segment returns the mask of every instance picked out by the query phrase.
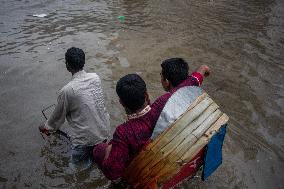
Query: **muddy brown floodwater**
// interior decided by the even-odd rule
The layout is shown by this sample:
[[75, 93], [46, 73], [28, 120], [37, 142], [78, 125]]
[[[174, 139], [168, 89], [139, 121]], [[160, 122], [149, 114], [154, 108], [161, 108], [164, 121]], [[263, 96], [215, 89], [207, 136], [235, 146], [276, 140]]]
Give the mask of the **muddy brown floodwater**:
[[[170, 57], [182, 57], [188, 60], [191, 72], [201, 64], [207, 64], [212, 68], [213, 74], [205, 80], [203, 87], [230, 117], [228, 132], [225, 139], [223, 154], [224, 161], [221, 167], [205, 182], [196, 177], [180, 186], [180, 188], [267, 188], [280, 189], [284, 188], [284, 115], [284, 1], [278, 0], [118, 0], [0, 0], [0, 158], [0, 188], [108, 188], [110, 183], [94, 166], [91, 171], [72, 174], [68, 171], [68, 162], [69, 152], [68, 141], [61, 137], [52, 137], [48, 140], [43, 140], [38, 131], [38, 125], [44, 120], [41, 114], [42, 108], [56, 102], [57, 91], [72, 78], [65, 68], [64, 53], [71, 45], [85, 49], [87, 61], [86, 71], [98, 73], [101, 77], [108, 109], [111, 115], [112, 129], [124, 120], [124, 114], [114, 90], [116, 81], [126, 73], [138, 73], [145, 79], [152, 100], [164, 93], [159, 81], [160, 65], [161, 61]], [[120, 14], [125, 16], [125, 21], [121, 21], [117, 18]], [[46, 17], [34, 17], [33, 14], [46, 14]]]

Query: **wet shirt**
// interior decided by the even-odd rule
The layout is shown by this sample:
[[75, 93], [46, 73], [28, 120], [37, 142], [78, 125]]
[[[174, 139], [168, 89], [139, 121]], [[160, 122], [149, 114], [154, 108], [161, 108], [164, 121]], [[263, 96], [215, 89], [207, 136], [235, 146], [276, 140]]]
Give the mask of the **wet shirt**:
[[94, 159], [97, 164], [102, 171], [108, 179], [113, 180], [120, 178], [123, 174], [126, 168], [134, 158], [143, 148], [149, 141], [157, 121], [167, 101], [175, 91], [182, 87], [187, 86], [199, 86], [202, 82], [203, 78], [200, 73], [195, 72], [183, 82], [175, 88], [158, 98], [151, 106], [151, 110], [143, 116], [133, 119], [131, 119], [117, 127], [110, 143], [112, 147], [111, 151], [107, 159], [104, 160], [104, 156], [107, 145], [102, 143], [98, 145], [94, 148]]
[[95, 73], [87, 73], [83, 70], [74, 74], [71, 81], [60, 90], [58, 98], [58, 102], [53, 113], [44, 126], [49, 130], [55, 130], [59, 129], [64, 122], [66, 117], [67, 121], [68, 121], [71, 141], [74, 146], [82, 145], [91, 146], [103, 141], [109, 137], [110, 129], [109, 115], [105, 108], [103, 92], [101, 86], [101, 82], [99, 76]]

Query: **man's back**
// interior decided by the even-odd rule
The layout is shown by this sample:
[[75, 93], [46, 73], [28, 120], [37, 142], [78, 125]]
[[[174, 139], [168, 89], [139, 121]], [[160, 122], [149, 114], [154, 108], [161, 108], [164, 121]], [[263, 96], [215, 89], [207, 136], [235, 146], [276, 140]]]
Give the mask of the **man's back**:
[[102, 142], [109, 137], [109, 115], [105, 108], [104, 99], [99, 76], [94, 73], [86, 73], [83, 69], [85, 62], [85, 54], [83, 50], [75, 47], [70, 47], [65, 54], [65, 64], [66, 68], [72, 75], [72, 80], [60, 90], [57, 101], [58, 101], [52, 114], [48, 120], [44, 124], [39, 127], [39, 131], [48, 135], [53, 132], [59, 129], [65, 121], [66, 118], [69, 122], [68, 131], [72, 143], [71, 148], [71, 152], [70, 165], [81, 167], [84, 163], [88, 168], [92, 161], [91, 153], [93, 146], [100, 142]]
[[[101, 83], [100, 79], [98, 75], [94, 73], [87, 73], [83, 70], [74, 74], [71, 81], [61, 89], [58, 102], [59, 104], [61, 100], [63, 104], [62, 106], [66, 112], [66, 118], [69, 124], [71, 141], [73, 145], [84, 145], [91, 146], [96, 144], [104, 140], [109, 137], [109, 115], [106, 110], [104, 100], [103, 92], [101, 87]], [[52, 125], [52, 118], [49, 122], [49, 125], [51, 121]]]

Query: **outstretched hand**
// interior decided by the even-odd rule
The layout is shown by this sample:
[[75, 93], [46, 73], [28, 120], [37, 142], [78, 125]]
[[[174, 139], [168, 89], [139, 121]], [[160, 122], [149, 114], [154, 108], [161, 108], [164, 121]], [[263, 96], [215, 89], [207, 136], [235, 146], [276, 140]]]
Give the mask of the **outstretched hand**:
[[198, 68], [197, 72], [201, 73], [204, 77], [205, 77], [209, 76], [211, 72], [210, 68], [206, 65], [202, 65]]
[[44, 134], [48, 136], [50, 135], [50, 133], [45, 127], [44, 123], [39, 126], [39, 131]]

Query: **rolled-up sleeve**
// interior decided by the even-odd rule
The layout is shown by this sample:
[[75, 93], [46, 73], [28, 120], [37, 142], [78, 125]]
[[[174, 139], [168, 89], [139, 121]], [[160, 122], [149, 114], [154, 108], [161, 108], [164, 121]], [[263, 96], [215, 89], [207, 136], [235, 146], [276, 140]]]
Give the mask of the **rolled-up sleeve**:
[[45, 126], [46, 129], [51, 131], [59, 129], [61, 125], [65, 122], [65, 118], [68, 110], [68, 101], [67, 96], [68, 96], [66, 91], [65, 90], [61, 90], [60, 92], [57, 100], [57, 104], [50, 118], [46, 121]]
[[201, 73], [197, 72], [193, 72], [191, 75], [191, 77], [193, 77], [197, 82], [199, 87], [202, 83], [203, 81], [203, 75]]

